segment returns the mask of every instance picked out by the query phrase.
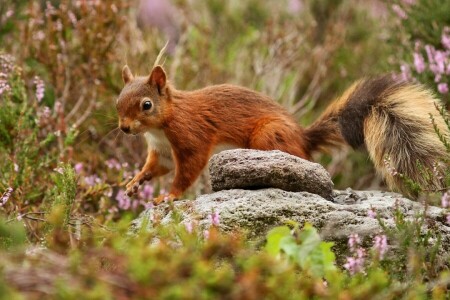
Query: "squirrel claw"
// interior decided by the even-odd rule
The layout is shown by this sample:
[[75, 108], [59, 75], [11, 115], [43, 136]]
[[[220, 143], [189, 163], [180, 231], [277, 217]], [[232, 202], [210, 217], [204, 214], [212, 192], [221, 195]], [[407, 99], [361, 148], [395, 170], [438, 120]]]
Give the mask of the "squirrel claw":
[[125, 192], [127, 196], [131, 196], [137, 193], [139, 186], [139, 182], [134, 181], [134, 179], [129, 183], [127, 184], [126, 188], [126, 192]]
[[162, 202], [166, 202], [178, 200], [176, 196], [172, 194], [166, 195], [163, 194], [153, 199], [153, 203], [155, 206], [161, 204]]
[[147, 172], [148, 173], [140, 173], [135, 176], [126, 186], [126, 192], [127, 196], [131, 196], [137, 193], [138, 191], [139, 186], [143, 184], [146, 181], [148, 181], [152, 179], [152, 178], [151, 174]]

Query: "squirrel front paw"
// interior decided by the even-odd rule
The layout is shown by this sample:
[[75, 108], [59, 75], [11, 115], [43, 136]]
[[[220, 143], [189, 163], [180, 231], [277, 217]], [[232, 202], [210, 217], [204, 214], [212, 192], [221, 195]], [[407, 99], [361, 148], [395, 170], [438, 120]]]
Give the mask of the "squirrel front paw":
[[151, 180], [152, 178], [151, 174], [147, 172], [139, 172], [126, 186], [126, 192], [125, 192], [127, 196], [131, 196], [137, 193], [139, 186], [145, 182]]
[[172, 194], [166, 195], [168, 194], [162, 194], [157, 197], [153, 199], [153, 203], [155, 206], [161, 204], [163, 202], [174, 201], [179, 199], [174, 195]]

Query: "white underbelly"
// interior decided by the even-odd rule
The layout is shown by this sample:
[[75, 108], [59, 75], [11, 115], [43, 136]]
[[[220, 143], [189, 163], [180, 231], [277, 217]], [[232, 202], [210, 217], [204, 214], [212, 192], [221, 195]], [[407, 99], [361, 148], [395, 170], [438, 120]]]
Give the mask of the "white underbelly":
[[165, 135], [164, 131], [160, 129], [152, 129], [143, 134], [145, 138], [148, 146], [148, 151], [153, 150], [158, 153], [158, 161], [160, 165], [165, 167], [171, 171], [174, 167], [174, 161], [173, 161], [171, 145], [169, 141]]

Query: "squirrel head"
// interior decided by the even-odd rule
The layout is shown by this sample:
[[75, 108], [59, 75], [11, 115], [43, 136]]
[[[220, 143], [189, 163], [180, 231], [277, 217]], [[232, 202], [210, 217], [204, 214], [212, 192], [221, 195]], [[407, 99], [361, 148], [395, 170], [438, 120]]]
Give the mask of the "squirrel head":
[[122, 71], [122, 77], [125, 84], [117, 100], [116, 106], [119, 118], [119, 127], [124, 133], [135, 134], [144, 133], [150, 129], [162, 127], [164, 120], [163, 116], [165, 110], [169, 104], [170, 100], [170, 94], [166, 79], [166, 74], [161, 66], [155, 66], [148, 77], [134, 77], [129, 67], [125, 65]]

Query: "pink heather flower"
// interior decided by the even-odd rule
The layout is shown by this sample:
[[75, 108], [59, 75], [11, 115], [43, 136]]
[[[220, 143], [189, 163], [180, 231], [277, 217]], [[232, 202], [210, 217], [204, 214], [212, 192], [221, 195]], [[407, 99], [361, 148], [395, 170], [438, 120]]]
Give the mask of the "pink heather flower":
[[62, 31], [63, 27], [63, 25], [60, 19], [58, 19], [56, 23], [56, 30], [58, 31]]
[[45, 33], [42, 31], [40, 30], [34, 33], [33, 34], [33, 39], [37, 41], [43, 41], [45, 38]]
[[119, 211], [117, 207], [116, 206], [112, 206], [109, 210], [108, 208], [108, 212], [111, 214], [115, 213]]
[[140, 204], [140, 201], [138, 200], [133, 200], [131, 203], [131, 208], [133, 211], [137, 211], [136, 210]]
[[292, 14], [294, 14], [300, 12], [303, 8], [304, 4], [303, 1], [297, 0], [289, 0], [288, 3], [288, 12]]
[[184, 224], [187, 232], [190, 234], [193, 232], [193, 223], [191, 222], [186, 223]]
[[407, 81], [411, 80], [412, 76], [411, 75], [410, 67], [408, 65], [404, 64], [400, 66], [401, 72], [401, 78], [403, 81]]
[[203, 236], [205, 240], [208, 240], [210, 235], [210, 234], [209, 230], [204, 230], [203, 232]]
[[209, 215], [209, 219], [212, 225], [214, 226], [218, 226], [220, 223], [220, 217], [218, 212], [213, 212], [213, 213]]
[[76, 163], [74, 167], [74, 169], [76, 173], [77, 174], [81, 174], [83, 170], [84, 166], [83, 167], [83, 163], [79, 162], [80, 163]]
[[54, 105], [54, 110], [57, 114], [61, 114], [63, 111], [63, 107], [61, 102], [60, 101], [56, 101]]
[[441, 81], [442, 77], [442, 75], [440, 74], [436, 74], [435, 77], [434, 81], [437, 83]]
[[38, 108], [37, 115], [37, 121], [38, 125], [42, 125], [46, 124], [49, 120], [51, 116], [51, 111], [49, 107], [46, 106], [41, 109], [42, 108]]
[[153, 186], [149, 184], [146, 184], [140, 192], [139, 195], [141, 199], [151, 199], [153, 198], [154, 190]]
[[445, 48], [449, 50], [450, 50], [450, 28], [448, 27], [446, 27], [442, 33], [441, 42], [444, 47]]
[[400, 19], [407, 19], [407, 15], [405, 11], [397, 4], [392, 5], [392, 7], [393, 10]]
[[141, 200], [140, 203], [144, 208], [146, 210], [152, 208], [153, 208], [153, 203], [151, 202], [146, 202]]
[[46, 4], [45, 14], [48, 18], [49, 17], [52, 15], [56, 14], [56, 10], [55, 9], [49, 1], [47, 1]]
[[116, 196], [116, 200], [118, 201], [118, 207], [123, 210], [127, 210], [130, 209], [131, 205], [131, 201], [129, 197], [127, 196], [123, 190], [119, 190]]
[[21, 221], [23, 217], [24, 216], [20, 214], [16, 217], [17, 221]]
[[414, 63], [416, 70], [418, 73], [422, 73], [425, 69], [425, 62], [423, 56], [419, 53], [416, 52], [413, 54], [414, 58]]
[[121, 166], [119, 162], [115, 159], [110, 159], [105, 162], [105, 163], [109, 169], [113, 169], [120, 170], [121, 168]]
[[11, 196], [12, 192], [13, 192], [13, 188], [9, 187], [8, 187], [0, 199], [0, 206], [1, 206], [5, 205]]
[[358, 234], [350, 234], [348, 241], [348, 244], [351, 251], [354, 252], [358, 246], [359, 246], [361, 242], [360, 238]]
[[443, 94], [447, 94], [449, 91], [448, 84], [446, 83], [441, 83], [437, 85], [437, 86], [439, 93]]
[[75, 15], [72, 11], [69, 11], [68, 14], [68, 16], [73, 26], [76, 26], [77, 22], [77, 19]]
[[0, 95], [5, 94], [9, 94], [9, 93], [11, 90], [11, 88], [7, 80], [1, 79], [0, 80]]
[[450, 196], [448, 191], [445, 193], [444, 193], [441, 199], [441, 204], [443, 208], [446, 208], [450, 206]]
[[348, 257], [346, 258], [347, 262], [348, 263], [344, 264], [344, 268], [348, 270], [351, 275], [353, 275], [357, 273], [364, 272], [365, 254], [365, 250], [362, 248], [358, 248], [356, 251], [356, 257]]
[[13, 17], [14, 11], [13, 9], [12, 9], [10, 9], [6, 11], [5, 15], [6, 19], [9, 19], [12, 15]]
[[100, 183], [101, 183], [101, 180], [98, 176], [94, 174], [94, 175], [87, 176], [84, 178], [85, 184], [87, 184], [89, 186], [94, 186]]
[[436, 69], [439, 74], [444, 74], [445, 72], [445, 66], [446, 56], [445, 52], [437, 50], [437, 51], [434, 52], [434, 60], [436, 64]]
[[19, 168], [18, 164], [14, 163], [14, 170], [16, 173], [19, 172]]
[[64, 169], [60, 167], [56, 168], [53, 170], [55, 171], [62, 175], [63, 173], [64, 175]]
[[367, 214], [369, 218], [373, 218], [373, 219], [377, 217], [377, 214], [373, 208], [370, 208], [367, 213]]
[[425, 48], [427, 55], [428, 60], [430, 64], [433, 63], [434, 63], [434, 56], [435, 48], [433, 46], [429, 45], [425, 45]]
[[388, 249], [387, 239], [386, 235], [377, 235], [376, 237], [375, 235], [374, 241], [373, 248], [377, 254], [377, 255], [381, 261]]

